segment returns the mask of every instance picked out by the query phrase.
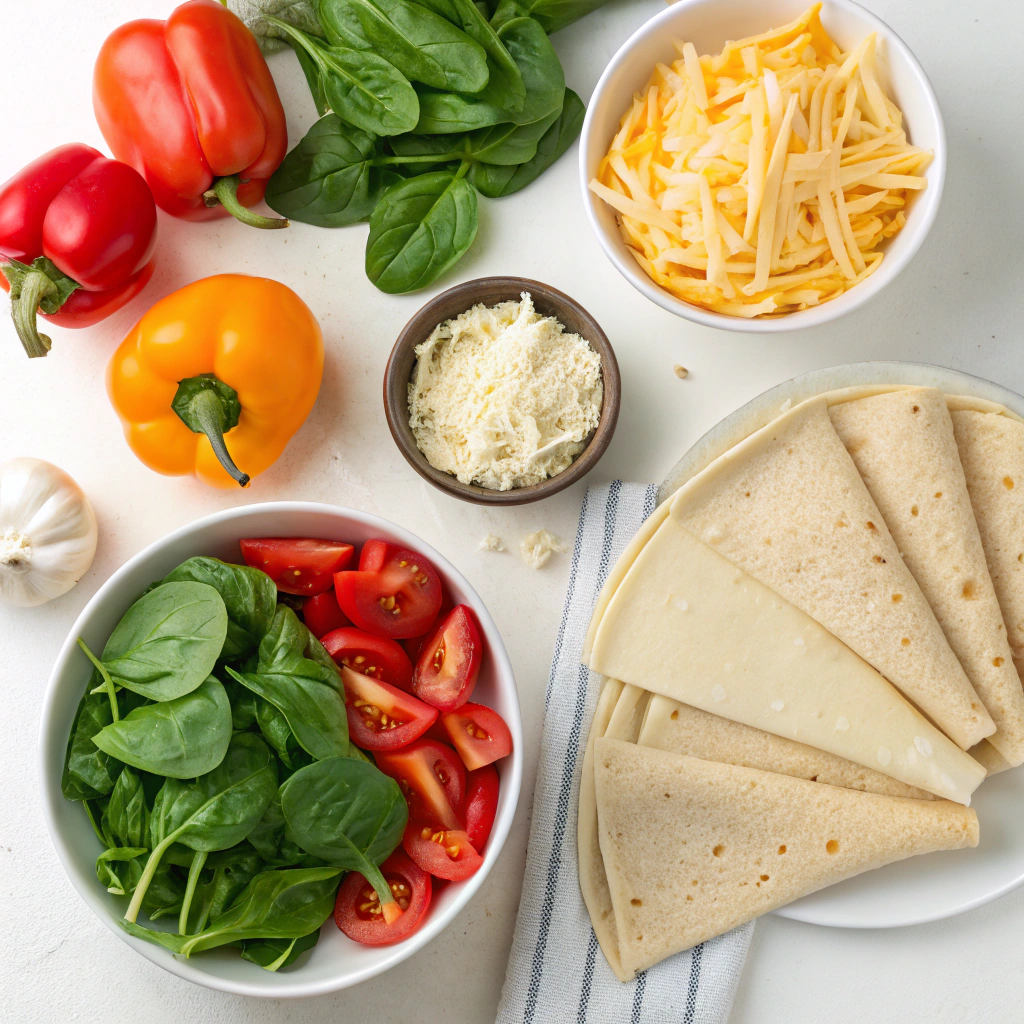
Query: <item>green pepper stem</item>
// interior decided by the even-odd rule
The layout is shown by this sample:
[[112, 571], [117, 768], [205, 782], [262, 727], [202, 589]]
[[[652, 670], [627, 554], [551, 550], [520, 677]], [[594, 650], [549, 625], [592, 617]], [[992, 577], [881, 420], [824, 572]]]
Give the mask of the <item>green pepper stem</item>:
[[229, 213], [239, 221], [249, 226], [262, 229], [277, 229], [289, 227], [289, 220], [281, 218], [270, 218], [254, 213], [242, 205], [237, 198], [238, 187], [241, 182], [239, 175], [229, 175], [215, 180], [211, 189], [203, 194], [207, 206], [221, 205]]
[[208, 439], [219, 461], [225, 470], [240, 486], [244, 487], [250, 482], [250, 476], [239, 469], [232, 459], [226, 447], [223, 436], [224, 424], [224, 412], [222, 404], [216, 393], [211, 390], [204, 390], [199, 392], [192, 398], [191, 407], [193, 414], [201, 429]]
[[19, 298], [12, 301], [11, 307], [12, 317], [16, 330], [28, 356], [32, 358], [46, 356], [51, 348], [51, 340], [47, 335], [39, 333], [36, 322], [36, 315], [40, 300], [57, 291], [56, 284], [45, 274], [37, 270], [26, 274], [22, 283]]
[[97, 659], [80, 636], [76, 642], [90, 661], [101, 674], [110, 703], [113, 721], [119, 721], [120, 716], [117, 702], [115, 685], [109, 673], [101, 661]]

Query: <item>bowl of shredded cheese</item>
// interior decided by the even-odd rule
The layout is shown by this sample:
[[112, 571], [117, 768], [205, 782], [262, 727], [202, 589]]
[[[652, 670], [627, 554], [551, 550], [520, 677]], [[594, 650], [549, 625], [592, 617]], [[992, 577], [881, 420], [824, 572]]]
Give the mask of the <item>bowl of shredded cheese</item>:
[[681, 0], [637, 30], [609, 63], [591, 100], [581, 139], [581, 177], [588, 216], [606, 254], [634, 287], [666, 309], [700, 324], [738, 331], [777, 332], [821, 324], [854, 310], [880, 291], [915, 255], [935, 219], [944, 185], [946, 151], [941, 112], [927, 76], [904, 42], [881, 21], [851, 0], [826, 0], [805, 8], [806, 0]]
[[393, 437], [408, 462], [423, 477], [448, 494], [477, 504], [502, 505], [524, 504], [560, 491], [585, 475], [601, 457], [610, 442], [618, 414], [620, 386], [616, 360], [609, 341], [593, 317], [569, 296], [540, 282], [515, 277], [497, 277], [465, 282], [440, 294], [421, 309], [402, 332], [389, 358], [384, 381], [385, 411]]

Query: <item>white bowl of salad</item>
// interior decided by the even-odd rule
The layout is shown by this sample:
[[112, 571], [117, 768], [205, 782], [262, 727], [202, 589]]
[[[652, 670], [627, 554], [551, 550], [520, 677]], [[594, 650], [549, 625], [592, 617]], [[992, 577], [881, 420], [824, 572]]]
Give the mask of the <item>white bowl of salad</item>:
[[73, 884], [102, 920], [139, 953], [181, 978], [231, 993], [276, 998], [322, 995], [376, 976], [421, 949], [459, 914], [495, 863], [511, 825], [521, 785], [522, 743], [517, 690], [511, 666], [496, 627], [476, 592], [443, 556], [408, 532], [369, 513], [316, 503], [278, 502], [231, 509], [200, 519], [146, 548], [115, 572], [84, 609], [60, 651], [44, 699], [40, 739], [44, 811], [55, 848]]

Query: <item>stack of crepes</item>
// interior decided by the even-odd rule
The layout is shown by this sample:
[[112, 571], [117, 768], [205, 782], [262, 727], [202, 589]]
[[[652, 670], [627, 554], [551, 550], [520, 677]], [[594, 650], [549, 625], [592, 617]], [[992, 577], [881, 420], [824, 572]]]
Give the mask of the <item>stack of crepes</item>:
[[621, 979], [772, 909], [850, 876], [917, 854], [978, 845], [978, 826], [970, 796], [988, 773], [1024, 763], [1024, 472], [1024, 422], [1000, 406], [927, 388], [895, 386], [825, 393], [783, 412], [688, 480], [647, 522], [612, 570], [592, 618], [583, 660], [606, 679], [587, 744], [578, 818], [581, 886], [596, 934], [611, 967]]

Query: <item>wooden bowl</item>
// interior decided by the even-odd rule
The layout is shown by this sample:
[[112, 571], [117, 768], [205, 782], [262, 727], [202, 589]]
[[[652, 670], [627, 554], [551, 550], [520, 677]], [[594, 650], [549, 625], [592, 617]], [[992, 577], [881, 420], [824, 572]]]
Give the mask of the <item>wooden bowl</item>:
[[[597, 322], [582, 306], [560, 291], [538, 281], [515, 277], [489, 277], [462, 283], [438, 295], [419, 310], [402, 331], [390, 355], [385, 372], [383, 389], [386, 416], [393, 438], [407, 461], [422, 477], [447, 494], [473, 503], [496, 506], [519, 505], [543, 499], [569, 486], [587, 474], [603, 455], [613, 435], [618, 415], [621, 389], [618, 365], [609, 340]], [[523, 291], [530, 293], [538, 314], [556, 317], [568, 332], [581, 335], [598, 354], [602, 363], [603, 400], [599, 424], [586, 440], [584, 448], [566, 470], [539, 483], [506, 491], [500, 491], [458, 481], [455, 476], [434, 468], [419, 449], [409, 423], [408, 388], [416, 358], [415, 348], [425, 340], [440, 323], [458, 316], [479, 303], [489, 307], [503, 301], [518, 300]]]

